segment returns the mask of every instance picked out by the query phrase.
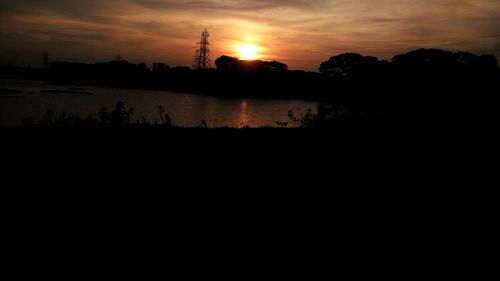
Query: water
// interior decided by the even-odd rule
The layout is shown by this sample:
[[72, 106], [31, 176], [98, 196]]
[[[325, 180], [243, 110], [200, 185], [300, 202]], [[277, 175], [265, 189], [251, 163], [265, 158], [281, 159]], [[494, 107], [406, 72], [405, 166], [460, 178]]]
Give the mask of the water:
[[36, 121], [40, 120], [49, 108], [57, 115], [64, 112], [71, 114], [77, 114], [83, 117], [90, 115], [96, 116], [99, 109], [105, 106], [112, 110], [118, 101], [123, 101], [127, 107], [132, 107], [136, 110], [131, 120], [138, 120], [143, 116], [147, 121], [152, 122], [159, 118], [158, 107], [163, 106], [171, 117], [174, 125], [186, 127], [200, 126], [204, 120], [209, 127], [241, 127], [245, 126], [258, 127], [276, 126], [276, 121], [288, 121], [288, 113], [289, 109], [296, 110], [316, 109], [319, 104], [312, 102], [292, 100], [271, 100], [209, 97], [160, 91], [122, 89], [84, 85], [58, 85], [43, 81], [23, 80], [4, 77], [0, 77], [0, 126], [19, 125], [24, 118], [31, 117]]

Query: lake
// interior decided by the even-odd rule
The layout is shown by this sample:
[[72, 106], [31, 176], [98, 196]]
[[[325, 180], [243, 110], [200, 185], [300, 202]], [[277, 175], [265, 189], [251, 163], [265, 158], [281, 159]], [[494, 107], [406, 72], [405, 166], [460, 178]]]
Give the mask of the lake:
[[132, 120], [138, 120], [143, 118], [152, 123], [159, 118], [158, 107], [163, 106], [172, 119], [174, 125], [185, 127], [199, 127], [203, 121], [210, 127], [260, 127], [277, 126], [276, 121], [288, 121], [288, 110], [296, 111], [310, 109], [315, 110], [320, 105], [315, 102], [292, 100], [227, 98], [204, 96], [157, 91], [111, 88], [78, 84], [72, 85], [53, 84], [45, 81], [25, 80], [0, 76], [0, 126], [20, 125], [23, 118], [31, 117], [36, 121], [42, 119], [47, 110], [52, 110], [57, 115], [62, 113], [77, 114], [83, 117], [90, 115], [96, 116], [100, 108], [105, 106], [112, 110], [118, 101], [124, 102], [127, 107], [133, 107], [135, 111]]

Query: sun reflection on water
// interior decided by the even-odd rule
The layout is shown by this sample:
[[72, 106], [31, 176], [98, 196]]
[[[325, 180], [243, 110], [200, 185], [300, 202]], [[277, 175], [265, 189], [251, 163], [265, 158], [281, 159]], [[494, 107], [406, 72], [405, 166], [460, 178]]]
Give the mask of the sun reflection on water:
[[249, 107], [249, 103], [247, 99], [243, 99], [240, 104], [240, 112], [239, 116], [238, 125], [239, 128], [248, 127], [251, 125], [251, 118], [249, 114], [248, 115]]

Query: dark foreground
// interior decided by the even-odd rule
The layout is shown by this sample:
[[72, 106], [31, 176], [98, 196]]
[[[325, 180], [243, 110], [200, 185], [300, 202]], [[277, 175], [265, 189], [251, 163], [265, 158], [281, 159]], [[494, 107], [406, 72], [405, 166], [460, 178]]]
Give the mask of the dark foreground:
[[108, 201], [113, 203], [161, 206], [230, 204], [232, 209], [257, 202], [271, 208], [284, 204], [297, 207], [296, 203], [311, 209], [333, 206], [357, 205], [382, 207], [396, 204], [395, 210], [411, 205], [422, 211], [420, 204], [425, 201], [435, 207], [444, 206], [449, 203], [476, 205], [483, 200], [497, 198], [486, 195], [492, 191], [488, 176], [495, 168], [493, 139], [484, 135], [480, 127], [473, 128], [462, 123], [457, 128], [447, 124], [394, 124], [376, 122], [323, 129], [232, 129], [158, 128], [154, 127], [103, 129], [22, 128], [4, 128], [0, 130], [4, 176], [15, 178], [10, 183], [6, 179], [7, 192], [24, 190], [39, 204], [39, 198], [55, 199], [69, 196], [72, 200], [58, 203], [71, 204], [82, 200], [99, 201], [106, 206]]
[[[70, 162], [93, 158], [95, 165], [110, 163], [112, 156], [125, 159], [130, 156], [131, 163], [119, 162], [113, 164], [136, 166], [132, 158], [157, 158], [160, 162], [164, 160], [169, 161], [160, 165], [176, 164], [175, 161], [187, 162], [189, 158], [197, 159], [192, 164], [217, 162], [221, 165], [231, 166], [230, 162], [223, 162], [224, 158], [249, 163], [256, 161], [255, 167], [268, 164], [272, 161], [284, 161], [297, 158], [294, 164], [306, 170], [309, 164], [317, 164], [325, 168], [332, 162], [359, 160], [360, 164], [385, 160], [392, 156], [408, 160], [412, 157], [429, 157], [428, 160], [443, 157], [451, 159], [463, 157], [472, 148], [482, 148], [473, 144], [486, 140], [483, 126], [473, 123], [440, 121], [420, 123], [411, 123], [368, 119], [357, 122], [340, 122], [329, 128], [246, 128], [242, 129], [222, 128], [217, 129], [195, 128], [167, 128], [160, 126], [139, 126], [108, 128], [68, 128], [36, 126], [32, 127], [9, 127], [0, 129], [2, 148], [7, 155], [11, 154], [19, 161], [27, 161], [29, 157], [41, 161], [58, 157]], [[327, 164], [319, 163], [324, 159]], [[285, 168], [277, 165], [276, 169]]]
[[[51, 263], [50, 277], [96, 275], [92, 270], [103, 267], [115, 269], [110, 278], [123, 271], [130, 279], [133, 269], [142, 262], [149, 268], [170, 266], [179, 270], [183, 276], [198, 277], [216, 276], [231, 280], [270, 277], [283, 278], [287, 273], [305, 280], [314, 280], [338, 274], [334, 269], [341, 268], [350, 276], [360, 271], [370, 278], [382, 276], [393, 280], [438, 277], [448, 278], [454, 273], [471, 280], [486, 279], [488, 270], [494, 267], [491, 251], [498, 235], [494, 227], [498, 211], [497, 185], [494, 179], [498, 173], [497, 107], [498, 70], [495, 63], [487, 75], [468, 67], [463, 71], [453, 63], [451, 69], [437, 59], [434, 50], [407, 54], [390, 65], [381, 61], [374, 64], [376, 68], [388, 66], [390, 75], [373, 76], [371, 58], [368, 62], [367, 79], [356, 79], [365, 72], [364, 62], [352, 81], [324, 81], [316, 87], [332, 90], [355, 87], [353, 96], [336, 96], [333, 100], [359, 102], [381, 110], [388, 118], [335, 123], [323, 128], [303, 129], [219, 129], [165, 128], [154, 126], [103, 129], [24, 127], [0, 129], [2, 172], [2, 204], [8, 237], [5, 241], [15, 246], [15, 252], [7, 260], [14, 260], [28, 251], [37, 264], [51, 253], [63, 257], [64, 262]], [[81, 263], [65, 258], [76, 254], [87, 261]], [[140, 270], [134, 277], [145, 279], [150, 270]], [[454, 54], [462, 63], [468, 54]], [[29, 270], [43, 273], [48, 267], [33, 268]], [[272, 276], [268, 272], [268, 267], [280, 271]], [[287, 85], [312, 85], [299, 81]], [[338, 57], [329, 61], [335, 67]], [[235, 86], [240, 80], [229, 79]], [[61, 269], [70, 269], [66, 276]], [[297, 87], [297, 93], [306, 93]]]
[[[442, 202], [460, 202], [452, 198], [475, 197], [478, 193], [487, 194], [486, 176], [494, 167], [487, 164], [494, 156], [478, 130], [428, 125], [392, 124], [379, 122], [365, 123], [321, 129], [279, 129], [273, 128], [251, 129], [230, 129], [162, 128], [158, 127], [99, 129], [26, 128], [1, 128], [4, 171], [7, 177], [15, 175], [15, 186], [27, 186], [32, 200], [39, 204], [41, 198], [55, 199], [68, 196], [73, 200], [62, 203], [98, 200], [107, 209], [107, 201], [122, 204], [167, 204], [184, 208], [186, 204], [195, 208], [215, 204], [232, 205], [231, 209], [259, 202], [273, 209], [283, 204], [289, 207], [299, 205], [309, 208], [350, 205], [376, 206], [397, 204], [401, 209], [406, 204], [417, 204], [430, 200], [440, 208]], [[17, 192], [24, 189], [6, 189]]]
[[[0, 130], [4, 163], [3, 208], [8, 227], [8, 241], [18, 241], [13, 259], [22, 255], [24, 249], [37, 252], [29, 258], [44, 260], [47, 252], [65, 256], [92, 257], [92, 261], [139, 279], [149, 275], [150, 271], [130, 270], [123, 267], [160, 266], [158, 252], [172, 260], [168, 265], [195, 277], [214, 275], [226, 277], [268, 275], [267, 267], [248, 265], [256, 260], [278, 269], [285, 268], [278, 276], [293, 275], [306, 279], [323, 277], [323, 272], [307, 268], [330, 267], [324, 252], [335, 253], [340, 261], [335, 263], [349, 273], [362, 267], [366, 276], [383, 275], [398, 279], [403, 276], [429, 277], [437, 268], [469, 277], [484, 276], [477, 268], [491, 265], [491, 259], [478, 257], [471, 261], [465, 257], [474, 256], [476, 247], [490, 247], [485, 238], [493, 226], [497, 198], [484, 176], [473, 174], [473, 168], [483, 169], [490, 156], [484, 153], [484, 143], [468, 142], [480, 136], [469, 130], [451, 130], [451, 126], [407, 125], [374, 122], [324, 129], [232, 129], [134, 128], [122, 129], [4, 128]], [[91, 276], [98, 274], [93, 266], [83, 269], [74, 259], [64, 259], [57, 263], [72, 275]], [[36, 272], [62, 278], [65, 274], [53, 274], [50, 268], [37, 261]], [[222, 269], [214, 255], [225, 256]], [[384, 256], [391, 256], [394, 261], [387, 265]]]

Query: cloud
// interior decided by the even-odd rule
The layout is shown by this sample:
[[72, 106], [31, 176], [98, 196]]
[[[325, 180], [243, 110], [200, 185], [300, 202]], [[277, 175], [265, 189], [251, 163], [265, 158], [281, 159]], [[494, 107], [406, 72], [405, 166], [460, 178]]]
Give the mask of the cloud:
[[12, 1], [0, 0], [0, 51], [0, 62], [16, 61], [33, 62], [38, 61], [39, 53], [46, 49], [52, 53], [54, 58], [92, 62], [110, 59], [119, 53], [131, 60], [149, 62], [164, 60], [170, 64], [190, 65], [195, 47], [195, 43], [203, 26], [208, 27], [211, 32], [213, 57], [224, 54], [235, 55], [235, 44], [252, 43], [261, 46], [263, 58], [283, 60], [293, 68], [315, 70], [321, 61], [335, 54], [351, 50], [388, 59], [397, 53], [420, 47], [436, 47], [457, 50], [469, 50], [481, 53], [493, 53], [500, 57], [500, 1], [494, 0], [308, 0], [139, 0], [22, 0]]
[[198, 11], [202, 10], [235, 11], [257, 11], [282, 8], [290, 8], [309, 9], [320, 6], [329, 1], [313, 0], [309, 1], [303, 0], [243, 0], [238, 1], [228, 0], [208, 0], [204, 1], [200, 0], [194, 1], [186, 0], [188, 1], [164, 0], [136, 0], [135, 2], [143, 6], [155, 9], [178, 10]]

